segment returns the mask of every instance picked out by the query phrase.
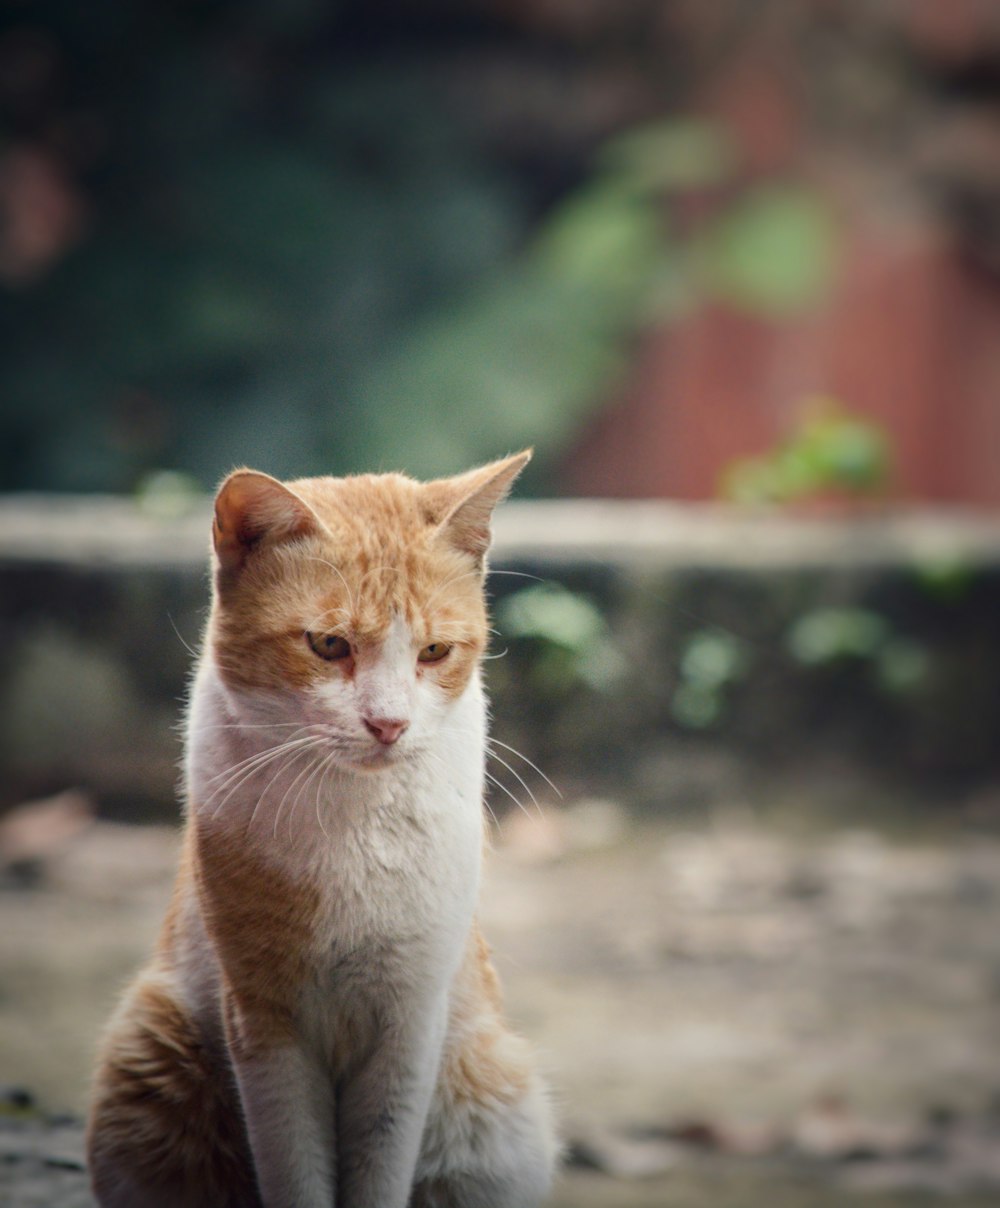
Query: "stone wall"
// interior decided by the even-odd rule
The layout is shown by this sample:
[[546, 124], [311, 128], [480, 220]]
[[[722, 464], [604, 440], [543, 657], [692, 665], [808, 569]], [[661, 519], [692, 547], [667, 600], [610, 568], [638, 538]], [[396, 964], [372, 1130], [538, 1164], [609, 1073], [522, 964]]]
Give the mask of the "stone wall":
[[[488, 670], [499, 742], [491, 769], [513, 795], [528, 804], [553, 792], [513, 747], [571, 795], [609, 795], [636, 805], [676, 809], [745, 797], [762, 784], [856, 784], [858, 778], [903, 791], [981, 797], [1000, 777], [1000, 521], [970, 514], [905, 512], [832, 519], [732, 512], [715, 506], [650, 503], [533, 502], [508, 504], [498, 519], [491, 588], [498, 634]], [[181, 517], [157, 518], [111, 498], [12, 497], [0, 502], [0, 762], [0, 807], [72, 786], [86, 788], [109, 817], [161, 816], [174, 812], [181, 711], [186, 679], [207, 608], [207, 506]], [[498, 787], [495, 806], [509, 800]]]

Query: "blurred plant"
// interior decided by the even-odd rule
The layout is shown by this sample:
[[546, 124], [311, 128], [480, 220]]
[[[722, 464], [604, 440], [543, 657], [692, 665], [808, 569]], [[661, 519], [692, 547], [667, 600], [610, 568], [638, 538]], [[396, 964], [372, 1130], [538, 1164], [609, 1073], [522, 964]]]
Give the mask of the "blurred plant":
[[156, 518], [168, 520], [187, 514], [204, 504], [205, 497], [200, 485], [191, 475], [176, 471], [155, 471], [143, 476], [137, 485], [135, 493], [136, 503], [140, 510]]
[[599, 690], [609, 689], [619, 680], [624, 670], [624, 659], [614, 643], [604, 616], [591, 599], [555, 584], [539, 583], [522, 589], [505, 598], [496, 609], [496, 619], [501, 635], [507, 639], [533, 642], [535, 649], [532, 654], [531, 674], [537, 678], [538, 685], [548, 692], [562, 692], [582, 685]]
[[717, 629], [705, 629], [694, 632], [687, 640], [681, 652], [679, 663], [679, 681], [672, 697], [670, 706], [673, 717], [685, 727], [698, 729], [707, 728], [721, 719], [726, 705], [725, 691], [749, 670], [749, 660], [744, 643], [734, 635]]
[[869, 658], [880, 650], [888, 638], [889, 624], [882, 615], [863, 608], [830, 608], [814, 609], [798, 619], [789, 633], [788, 646], [795, 659], [804, 665], [818, 665], [846, 658]]
[[766, 455], [737, 460], [724, 471], [721, 486], [722, 495], [738, 503], [787, 502], [831, 493], [852, 498], [871, 496], [884, 487], [889, 478], [891, 461], [889, 441], [885, 432], [877, 423], [849, 413], [833, 400], [818, 398], [806, 402], [798, 426], [789, 437]]
[[835, 233], [831, 214], [819, 196], [804, 186], [782, 183], [764, 184], [751, 189], [706, 230], [704, 239], [696, 249], [701, 271], [710, 292], [751, 311], [776, 318], [795, 313], [822, 300], [832, 279], [835, 260]]
[[[94, 27], [70, 5], [47, 6], [17, 19], [62, 73], [46, 128], [84, 131], [75, 179], [90, 220], [58, 244], [42, 270], [0, 288], [0, 320], [6, 332], [0, 387], [6, 413], [0, 467], [7, 488], [132, 489], [146, 472], [169, 466], [210, 487], [233, 463], [258, 464], [280, 475], [394, 465], [431, 475], [527, 442], [538, 446], [534, 483], [625, 366], [635, 330], [712, 297], [768, 314], [808, 305], [823, 293], [833, 255], [835, 228], [817, 195], [803, 185], [744, 183], [734, 145], [711, 123], [671, 117], [611, 138], [595, 157], [592, 172], [539, 219], [525, 174], [485, 159], [469, 121], [443, 104], [420, 54], [388, 61], [379, 53], [351, 60], [340, 46], [340, 6], [262, 4], [184, 9], [166, 37], [157, 16], [115, 0]], [[17, 96], [0, 100], [0, 137], [16, 124]], [[143, 46], [143, 72], [134, 72], [135, 44]]]
[[936, 556], [923, 558], [914, 568], [917, 580], [927, 594], [943, 602], [954, 603], [964, 598], [977, 580], [976, 565], [962, 554], [943, 552]]
[[906, 693], [926, 680], [930, 665], [929, 653], [922, 644], [894, 632], [892, 625], [883, 614], [860, 607], [828, 607], [813, 610], [800, 617], [791, 628], [787, 640], [788, 649], [799, 663], [809, 667], [830, 666], [838, 663], [855, 662], [871, 667], [880, 687], [893, 694]]
[[[644, 323], [669, 321], [711, 298], [770, 317], [796, 312], [821, 301], [831, 281], [836, 247], [836, 227], [820, 196], [805, 185], [790, 182], [739, 186], [736, 150], [718, 127], [708, 122], [671, 117], [612, 138], [597, 156], [593, 174], [549, 213], [519, 258], [484, 276], [474, 288], [416, 324], [411, 335], [372, 364], [362, 389], [379, 446], [420, 472], [440, 468], [424, 461], [447, 450], [454, 463], [470, 434], [463, 418], [476, 406], [476, 435], [488, 448], [532, 440], [544, 455], [559, 450], [626, 367], [632, 336]], [[429, 413], [439, 418], [432, 446], [422, 442]]]

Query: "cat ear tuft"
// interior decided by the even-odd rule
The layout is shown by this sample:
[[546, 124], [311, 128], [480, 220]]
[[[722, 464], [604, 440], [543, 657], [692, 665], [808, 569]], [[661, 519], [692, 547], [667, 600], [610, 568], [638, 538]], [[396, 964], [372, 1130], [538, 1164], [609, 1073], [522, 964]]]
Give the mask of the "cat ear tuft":
[[429, 513], [436, 524], [440, 535], [456, 548], [471, 555], [479, 566], [483, 565], [492, 538], [491, 520], [494, 509], [508, 494], [516, 478], [532, 456], [532, 450], [528, 449], [511, 457], [491, 463], [458, 476], [429, 483], [425, 488], [430, 506]]
[[238, 470], [227, 476], [216, 496], [213, 526], [213, 540], [220, 567], [224, 572], [232, 573], [241, 569], [249, 553], [262, 542], [280, 543], [319, 530], [320, 523], [310, 507], [287, 487], [269, 475], [249, 470]]

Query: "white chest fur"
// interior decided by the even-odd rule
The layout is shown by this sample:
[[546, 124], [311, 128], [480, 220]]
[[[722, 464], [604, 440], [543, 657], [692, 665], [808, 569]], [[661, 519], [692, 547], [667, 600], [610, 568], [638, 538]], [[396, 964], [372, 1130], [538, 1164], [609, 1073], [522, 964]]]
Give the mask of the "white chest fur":
[[338, 764], [335, 745], [327, 749], [324, 734], [287, 720], [286, 701], [233, 702], [210, 666], [203, 666], [196, 681], [189, 722], [188, 797], [201, 822], [226, 829], [228, 843], [244, 845], [256, 858], [280, 869], [291, 884], [307, 884], [320, 894], [310, 957], [320, 981], [348, 957], [410, 956], [428, 976], [446, 976], [460, 957], [477, 896], [482, 840], [482, 799], [486, 709], [478, 677], [436, 720], [428, 736], [382, 768], [355, 770]]

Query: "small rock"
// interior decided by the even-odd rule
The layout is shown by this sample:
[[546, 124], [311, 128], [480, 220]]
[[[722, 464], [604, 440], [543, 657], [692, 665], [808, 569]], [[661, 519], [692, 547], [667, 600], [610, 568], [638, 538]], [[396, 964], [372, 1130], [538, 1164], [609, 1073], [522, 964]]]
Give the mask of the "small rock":
[[805, 1109], [793, 1125], [791, 1138], [796, 1149], [806, 1156], [824, 1159], [840, 1159], [858, 1150], [861, 1134], [860, 1124], [843, 1099], [834, 1094], [823, 1098]]
[[82, 791], [71, 789], [51, 797], [26, 803], [9, 810], [0, 821], [0, 872], [21, 882], [37, 879], [47, 862], [64, 851], [68, 845], [94, 822], [94, 809], [90, 798]]
[[569, 1164], [599, 1171], [614, 1178], [629, 1180], [638, 1180], [658, 1177], [675, 1166], [683, 1154], [678, 1145], [660, 1137], [632, 1138], [609, 1132], [596, 1130], [570, 1142], [568, 1153]]
[[560, 810], [539, 807], [522, 810], [513, 810], [503, 819], [500, 832], [500, 841], [504, 849], [517, 860], [526, 864], [539, 864], [552, 862], [566, 854], [569, 845], [565, 816]]
[[599, 851], [612, 846], [621, 840], [627, 829], [627, 819], [621, 806], [609, 800], [594, 798], [585, 798], [565, 808], [565, 822], [568, 844], [574, 851]]
[[36, 1108], [35, 1099], [31, 1092], [24, 1088], [15, 1086], [0, 1086], [0, 1115], [18, 1115], [34, 1112]]

